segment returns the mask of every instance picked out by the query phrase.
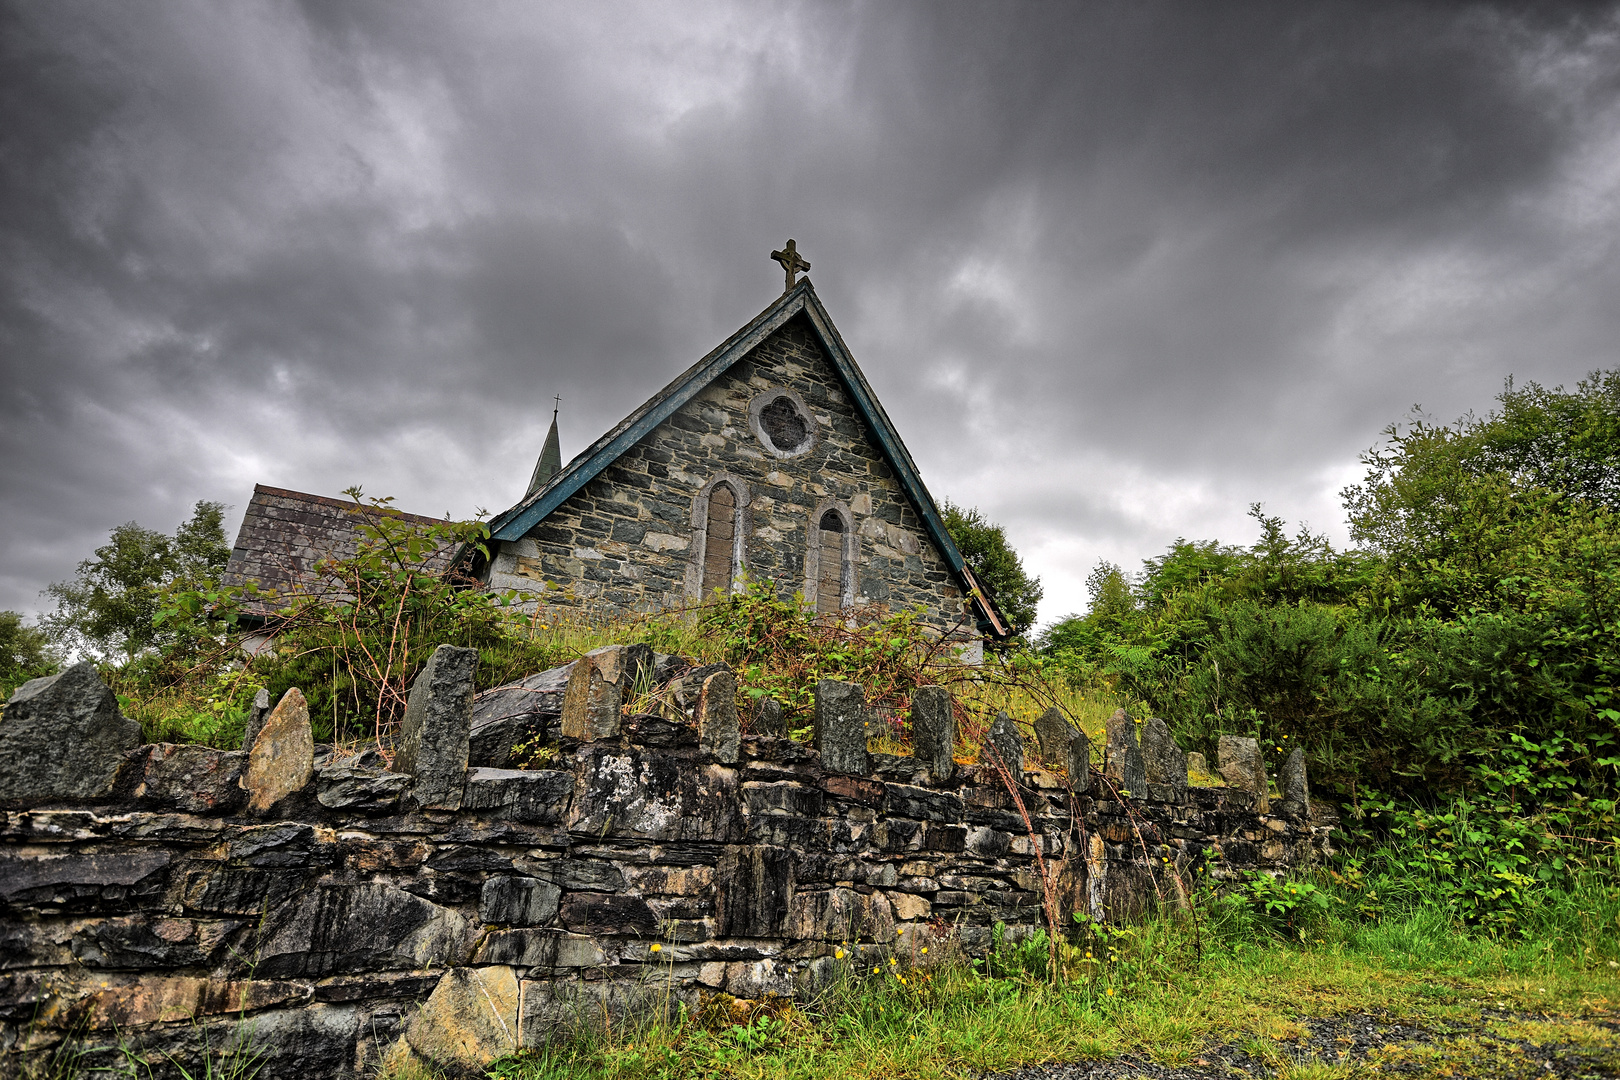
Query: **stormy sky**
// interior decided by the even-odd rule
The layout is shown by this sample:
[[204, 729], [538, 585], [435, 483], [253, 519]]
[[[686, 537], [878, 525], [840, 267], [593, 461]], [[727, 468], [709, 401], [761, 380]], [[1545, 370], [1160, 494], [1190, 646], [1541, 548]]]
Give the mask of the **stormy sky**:
[[768, 251], [795, 237], [821, 296], [934, 491], [1000, 521], [1047, 590], [1043, 620], [1085, 607], [1084, 577], [1100, 558], [1135, 566], [1178, 536], [1251, 542], [1248, 503], [1345, 538], [1337, 490], [1360, 475], [1356, 457], [1416, 403], [1440, 421], [1489, 407], [1507, 375], [1567, 386], [1620, 353], [1620, 8], [1596, 4], [1152, 3], [749, 3], [51, 2], [0, 7], [0, 608], [37, 611], [45, 583], [63, 578], [123, 520], [172, 531], [199, 498], [228, 503], [232, 535], [255, 482], [332, 495], [355, 483], [422, 514], [504, 510], [522, 493], [558, 394], [565, 460], [770, 302], [782, 287]]

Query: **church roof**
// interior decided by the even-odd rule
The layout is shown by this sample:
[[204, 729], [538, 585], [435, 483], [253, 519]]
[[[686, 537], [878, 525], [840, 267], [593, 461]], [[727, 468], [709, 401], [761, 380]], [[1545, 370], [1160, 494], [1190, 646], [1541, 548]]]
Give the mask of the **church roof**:
[[[279, 594], [275, 601], [251, 601], [242, 611], [251, 620], [266, 618], [285, 602], [294, 586], [307, 590], [320, 582], [315, 567], [322, 560], [352, 556], [358, 549], [361, 527], [381, 514], [424, 525], [442, 524], [442, 520], [395, 510], [362, 505], [346, 500], [256, 484], [222, 578], [224, 586], [241, 586], [253, 581], [262, 590], [273, 589]], [[429, 565], [440, 570], [451, 564], [452, 547], [430, 556]]]
[[533, 494], [544, 487], [561, 469], [560, 444], [556, 414], [555, 413], [526, 493], [526, 497]]
[[596, 476], [792, 318], [803, 314], [833, 364], [858, 410], [868, 424], [895, 475], [917, 509], [931, 541], [952, 570], [965, 594], [975, 598], [985, 627], [996, 637], [1008, 636], [1007, 623], [984, 588], [980, 586], [950, 536], [915, 463], [816, 294], [807, 277], [576, 456], [545, 485], [490, 521], [491, 538], [516, 542]]

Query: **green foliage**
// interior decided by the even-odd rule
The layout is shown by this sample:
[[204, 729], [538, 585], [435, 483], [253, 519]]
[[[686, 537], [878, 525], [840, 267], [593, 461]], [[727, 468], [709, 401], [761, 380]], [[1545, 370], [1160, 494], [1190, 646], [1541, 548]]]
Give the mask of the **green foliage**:
[[960, 507], [946, 500], [939, 507], [942, 519], [952, 539], [976, 578], [989, 592], [998, 609], [1009, 622], [1014, 635], [1024, 634], [1034, 623], [1043, 590], [1038, 578], [1032, 578], [1025, 572], [1021, 559], [1008, 542], [1003, 527], [987, 520], [977, 509]]
[[168, 645], [181, 630], [172, 621], [167, 627], [157, 621], [166, 592], [203, 590], [212, 584], [223, 570], [231, 551], [223, 531], [223, 504], [199, 500], [190, 520], [180, 525], [172, 536], [128, 522], [113, 529], [107, 544], [95, 550], [94, 557], [80, 563], [73, 581], [52, 583], [44, 592], [56, 601], [57, 609], [43, 620], [43, 626], [55, 642], [70, 651], [89, 653], [104, 660], [130, 661], [148, 651]]
[[1545, 389], [1533, 382], [1520, 389], [1510, 379], [1499, 399], [1501, 410], [1480, 418], [1469, 415], [1446, 427], [1416, 419], [1404, 431], [1396, 424], [1385, 430], [1386, 444], [1362, 455], [1368, 469], [1364, 482], [1343, 491], [1354, 537], [1402, 566], [1460, 551], [1467, 540], [1454, 532], [1482, 508], [1468, 490], [1486, 480], [1495, 493], [1549, 492], [1571, 505], [1579, 503], [1620, 511], [1620, 370], [1593, 373], [1572, 392]]
[[1257, 871], [1246, 873], [1243, 885], [1232, 894], [1233, 898], [1249, 906], [1260, 922], [1274, 932], [1297, 936], [1303, 933], [1311, 917], [1325, 913], [1333, 903], [1330, 894], [1309, 881], [1287, 876], [1277, 876]]
[[1344, 494], [1353, 530], [1368, 550], [1341, 552], [1305, 528], [1290, 537], [1279, 520], [1251, 506], [1261, 537], [1249, 547], [1177, 540], [1164, 555], [1145, 561], [1129, 606], [1117, 600], [1121, 575], [1097, 570], [1116, 598], [1047, 630], [1039, 648], [1077, 684], [1102, 687], [1169, 719], [1186, 746], [1210, 752], [1220, 732], [1255, 735], [1269, 745], [1304, 746], [1317, 786], [1351, 799], [1360, 787], [1430, 799], [1477, 794], [1487, 772], [1516, 739], [1539, 742], [1554, 730], [1582, 749], [1566, 758], [1566, 776], [1585, 797], [1605, 797], [1615, 785], [1614, 749], [1620, 716], [1620, 521], [1614, 503], [1620, 464], [1620, 372], [1594, 374], [1573, 393], [1507, 386], [1499, 412], [1441, 427], [1419, 422], [1366, 455], [1367, 481]]
[[4, 700], [15, 688], [28, 680], [53, 673], [59, 665], [59, 658], [48, 637], [42, 629], [24, 624], [20, 613], [13, 611], [0, 611], [0, 701]]
[[[465, 545], [480, 546], [489, 534], [482, 522], [441, 522], [425, 525], [406, 519], [390, 508], [391, 498], [365, 500], [359, 489], [351, 489], [360, 538], [354, 555], [324, 561], [317, 567], [318, 579], [286, 596], [268, 597], [279, 609], [263, 628], [274, 635], [275, 648], [254, 656], [249, 667], [275, 699], [296, 685], [310, 702], [312, 719], [323, 737], [367, 735], [381, 739], [401, 721], [410, 686], [436, 646], [450, 643], [479, 649], [478, 684], [485, 688], [546, 667], [559, 658], [554, 638], [539, 631], [521, 605], [535, 598], [525, 594], [469, 588], [448, 568], [452, 555]], [[249, 587], [219, 598], [215, 611], [262, 597]]]
[[1100, 562], [1088, 577], [1086, 583], [1089, 601], [1088, 614], [1100, 619], [1117, 618], [1130, 615], [1137, 609], [1138, 603], [1130, 581], [1116, 563]]
[[921, 621], [918, 612], [900, 611], [852, 625], [817, 618], [799, 597], [784, 600], [775, 595], [772, 582], [749, 582], [745, 589], [704, 610], [700, 624], [706, 636], [718, 646], [720, 656], [737, 670], [742, 694], [751, 701], [768, 696], [778, 699], [791, 727], [810, 723], [815, 685], [821, 678], [860, 682], [876, 715], [889, 717], [898, 734], [909, 711], [910, 695], [920, 686], [940, 680], [940, 670], [954, 661], [953, 649]]

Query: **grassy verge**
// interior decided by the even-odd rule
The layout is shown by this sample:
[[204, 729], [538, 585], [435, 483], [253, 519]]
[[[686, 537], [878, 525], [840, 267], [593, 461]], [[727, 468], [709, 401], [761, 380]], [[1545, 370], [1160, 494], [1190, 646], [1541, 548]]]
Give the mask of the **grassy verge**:
[[[1055, 984], [1045, 976], [1043, 948], [1008, 946], [987, 964], [950, 963], [931, 968], [849, 966], [821, 1000], [810, 1005], [762, 1007], [745, 1023], [685, 1015], [641, 1017], [608, 1033], [600, 1030], [495, 1063], [491, 1075], [518, 1080], [548, 1078], [821, 1077], [969, 1077], [1027, 1066], [1128, 1057], [1143, 1072], [1158, 1066], [1217, 1069], [1237, 1056], [1249, 1067], [1292, 1078], [1376, 1075], [1403, 1065], [1422, 1075], [1548, 1075], [1543, 1057], [1579, 1054], [1595, 1076], [1620, 1072], [1620, 927], [1613, 915], [1589, 937], [1500, 942], [1467, 934], [1433, 908], [1372, 926], [1323, 918], [1294, 941], [1170, 917], [1134, 928], [1121, 937], [1068, 947], [1066, 976]], [[1336, 1018], [1400, 1034], [1366, 1046], [1315, 1020]]]

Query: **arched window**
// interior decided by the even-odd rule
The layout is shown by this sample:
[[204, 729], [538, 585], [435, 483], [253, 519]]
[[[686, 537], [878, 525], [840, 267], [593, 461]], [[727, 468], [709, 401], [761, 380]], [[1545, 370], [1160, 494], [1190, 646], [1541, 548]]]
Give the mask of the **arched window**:
[[691, 521], [692, 531], [684, 589], [687, 601], [703, 603], [713, 599], [715, 590], [727, 595], [737, 587], [744, 562], [748, 529], [749, 486], [745, 480], [729, 472], [722, 471], [715, 474], [693, 497]]
[[733, 557], [737, 500], [735, 491], [727, 484], [721, 483], [714, 486], [709, 492], [702, 575], [702, 595], [708, 599], [717, 589], [723, 594], [730, 594], [733, 577]]
[[818, 615], [834, 614], [853, 605], [856, 564], [859, 542], [853, 518], [847, 505], [837, 499], [825, 498], [815, 507], [807, 521], [804, 596]]
[[842, 609], [844, 595], [845, 561], [843, 557], [845, 523], [836, 511], [829, 509], [822, 514], [817, 530], [818, 558], [816, 600], [817, 615], [836, 613]]

